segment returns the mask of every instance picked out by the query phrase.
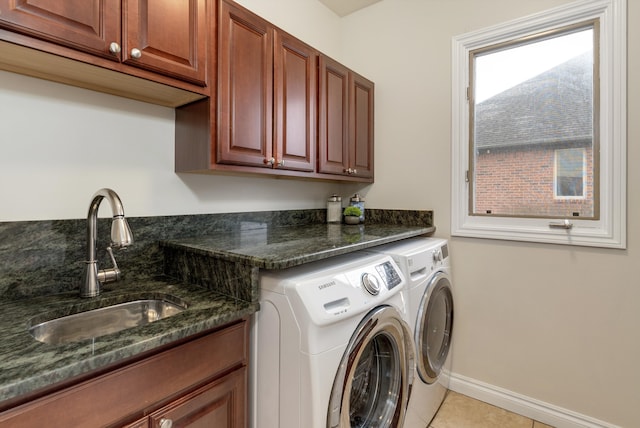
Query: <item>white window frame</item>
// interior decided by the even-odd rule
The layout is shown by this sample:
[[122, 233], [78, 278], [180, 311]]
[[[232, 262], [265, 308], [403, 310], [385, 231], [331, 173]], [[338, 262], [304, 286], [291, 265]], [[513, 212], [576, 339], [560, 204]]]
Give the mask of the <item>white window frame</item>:
[[[452, 185], [451, 236], [457, 236], [625, 249], [626, 245], [626, 35], [626, 0], [580, 0], [533, 15], [455, 37], [452, 41]], [[470, 85], [469, 66], [470, 51], [588, 21], [599, 19], [600, 31], [599, 49], [600, 55], [600, 113], [599, 117], [600, 137], [600, 162], [599, 166], [600, 180], [600, 217], [594, 220], [569, 218], [563, 221], [555, 219], [471, 215], [469, 211], [469, 197], [470, 187], [467, 177], [469, 166], [469, 108], [467, 92]]]

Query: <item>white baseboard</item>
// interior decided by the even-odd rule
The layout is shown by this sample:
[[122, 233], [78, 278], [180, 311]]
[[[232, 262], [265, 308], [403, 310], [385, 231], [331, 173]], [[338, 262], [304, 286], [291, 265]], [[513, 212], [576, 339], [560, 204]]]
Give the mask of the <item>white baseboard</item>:
[[531, 398], [508, 390], [457, 374], [451, 373], [449, 388], [454, 391], [538, 421], [557, 428], [621, 428], [609, 423]]

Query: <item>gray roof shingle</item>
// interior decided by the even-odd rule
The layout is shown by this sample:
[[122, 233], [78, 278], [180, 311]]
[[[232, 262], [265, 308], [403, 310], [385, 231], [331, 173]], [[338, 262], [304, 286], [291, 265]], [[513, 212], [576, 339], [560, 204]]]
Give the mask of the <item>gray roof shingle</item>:
[[475, 143], [477, 148], [491, 148], [591, 141], [593, 133], [593, 54], [589, 52], [578, 56], [498, 94], [476, 105], [475, 132]]

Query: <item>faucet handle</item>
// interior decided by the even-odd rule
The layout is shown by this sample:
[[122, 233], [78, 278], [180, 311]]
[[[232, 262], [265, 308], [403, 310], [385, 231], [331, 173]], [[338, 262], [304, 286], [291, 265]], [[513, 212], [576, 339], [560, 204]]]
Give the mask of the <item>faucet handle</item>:
[[121, 276], [121, 272], [117, 265], [111, 246], [110, 246], [105, 249], [109, 255], [113, 265], [113, 267], [109, 269], [98, 270], [98, 279], [101, 284], [119, 281]]

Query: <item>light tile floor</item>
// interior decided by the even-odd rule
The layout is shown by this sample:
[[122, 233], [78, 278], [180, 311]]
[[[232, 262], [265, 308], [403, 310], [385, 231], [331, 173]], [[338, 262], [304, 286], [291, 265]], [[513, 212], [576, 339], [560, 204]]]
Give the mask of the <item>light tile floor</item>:
[[455, 392], [449, 391], [443, 403], [435, 417], [427, 428], [554, 428], [542, 423], [483, 402]]

